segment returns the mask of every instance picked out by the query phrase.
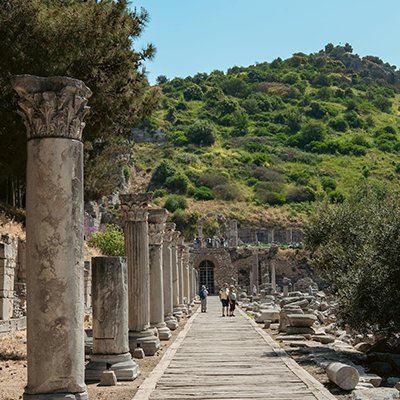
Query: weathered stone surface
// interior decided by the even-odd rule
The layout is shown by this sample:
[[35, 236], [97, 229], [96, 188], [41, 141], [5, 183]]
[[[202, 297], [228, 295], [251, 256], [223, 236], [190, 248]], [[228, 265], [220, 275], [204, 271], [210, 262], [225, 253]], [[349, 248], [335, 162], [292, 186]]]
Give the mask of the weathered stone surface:
[[354, 368], [345, 364], [335, 362], [328, 365], [326, 372], [329, 379], [343, 390], [351, 390], [355, 388], [359, 381], [359, 376], [358, 371]]
[[139, 359], [143, 359], [145, 356], [145, 354], [142, 348], [138, 347], [134, 349], [133, 353], [133, 357]]
[[395, 400], [400, 398], [398, 389], [388, 388], [375, 388], [373, 389], [366, 389], [354, 390], [352, 393], [352, 399], [355, 400]]
[[319, 342], [323, 344], [327, 344], [332, 343], [335, 341], [335, 338], [331, 336], [325, 335], [313, 335], [312, 338], [312, 340]]
[[255, 320], [255, 321], [259, 323], [263, 323], [266, 321], [278, 322], [280, 318], [280, 311], [276, 309], [266, 310], [267, 309], [262, 309], [261, 311]]
[[83, 323], [84, 317], [83, 278], [83, 145], [80, 140], [84, 124], [83, 119], [88, 109], [86, 105], [91, 92], [81, 81], [64, 77], [43, 78], [25, 75], [14, 77], [12, 85], [20, 96], [19, 103], [27, 130], [28, 142], [26, 210], [27, 259], [30, 265], [27, 269], [28, 335], [27, 343], [28, 377], [24, 398], [44, 397], [55, 398], [55, 393], [63, 393], [64, 398], [87, 399], [86, 388], [84, 381], [84, 350]]
[[163, 282], [163, 252], [162, 248], [166, 221], [168, 213], [166, 209], [162, 208], [158, 209], [149, 209], [149, 215], [148, 219], [149, 225], [149, 247], [150, 269], [150, 325], [158, 330], [158, 335], [161, 340], [169, 340], [171, 336], [171, 332], [164, 321], [164, 288], [165, 286]]
[[317, 319], [317, 317], [313, 314], [302, 314], [304, 315], [298, 314], [288, 314], [288, 318], [290, 326], [295, 327], [310, 327], [314, 324]]
[[146, 355], [154, 355], [160, 347], [160, 343], [159, 339], [155, 334], [154, 329], [150, 329], [150, 281], [149, 258], [148, 214], [148, 205], [152, 198], [152, 193], [137, 193], [133, 194], [120, 195], [121, 207], [124, 213], [125, 226], [124, 228], [125, 250], [128, 266], [129, 320], [129, 344], [131, 352], [139, 345], [142, 347]]
[[367, 383], [369, 383], [373, 385], [373, 387], [378, 387], [380, 386], [382, 382], [382, 378], [379, 376], [375, 374], [367, 374], [365, 373], [360, 376], [360, 382]]
[[114, 371], [103, 371], [102, 373], [101, 380], [99, 384], [99, 386], [116, 386], [117, 384], [117, 379], [115, 374]]
[[86, 381], [96, 381], [102, 379], [102, 371], [106, 369], [114, 370], [118, 380], [133, 380], [139, 375], [139, 368], [132, 358], [129, 352], [128, 327], [128, 289], [126, 260], [121, 257], [96, 257], [92, 259], [93, 263], [92, 293], [93, 299], [93, 351], [85, 372]]

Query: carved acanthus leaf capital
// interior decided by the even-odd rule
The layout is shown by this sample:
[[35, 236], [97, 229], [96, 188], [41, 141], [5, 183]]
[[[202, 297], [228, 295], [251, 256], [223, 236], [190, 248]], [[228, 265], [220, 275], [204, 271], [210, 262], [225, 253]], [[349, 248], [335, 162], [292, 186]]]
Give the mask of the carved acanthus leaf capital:
[[142, 221], [143, 222], [148, 220], [148, 215], [149, 211], [148, 206], [152, 199], [153, 193], [137, 193], [133, 194], [120, 194], [120, 198], [121, 208], [123, 212], [123, 216], [126, 221], [138, 222]]
[[162, 224], [149, 223], [148, 229], [149, 239], [149, 245], [162, 245], [164, 236], [164, 232], [165, 224], [161, 223]]
[[90, 90], [82, 81], [66, 77], [40, 77], [28, 75], [19, 75], [12, 78], [12, 86], [21, 98], [18, 103], [22, 111], [17, 112], [23, 117], [27, 132], [28, 139], [37, 138], [57, 137], [81, 140], [82, 136], [82, 132], [85, 125], [83, 121], [85, 117], [90, 109], [87, 105], [88, 99], [93, 94]]

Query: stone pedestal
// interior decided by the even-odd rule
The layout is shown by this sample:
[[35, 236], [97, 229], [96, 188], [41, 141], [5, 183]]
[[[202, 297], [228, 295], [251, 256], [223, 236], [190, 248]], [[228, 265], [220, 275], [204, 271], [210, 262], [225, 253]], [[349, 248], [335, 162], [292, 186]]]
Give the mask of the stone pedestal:
[[180, 275], [178, 259], [178, 239], [180, 235], [180, 232], [174, 230], [171, 244], [172, 258], [172, 268], [173, 290], [173, 313], [176, 318], [180, 319], [183, 315], [182, 309], [182, 305], [180, 302]]
[[86, 368], [85, 381], [100, 381], [104, 370], [113, 370], [118, 380], [133, 380], [139, 375], [139, 368], [129, 352], [128, 327], [128, 283], [127, 266], [125, 258], [119, 257], [96, 257], [92, 259], [93, 264], [92, 277], [93, 312], [93, 352], [90, 357], [90, 361]]
[[165, 224], [168, 214], [167, 210], [162, 208], [163, 209], [149, 209], [149, 215], [148, 219], [149, 227], [149, 245], [150, 267], [150, 325], [158, 330], [158, 335], [161, 340], [169, 340], [171, 336], [171, 332], [164, 321], [164, 298], [163, 267], [162, 255], [163, 239], [165, 228]]
[[148, 204], [152, 198], [152, 193], [140, 193], [136, 194], [130, 194], [120, 195], [121, 207], [124, 213], [125, 227], [124, 225], [125, 254], [127, 258], [128, 270], [128, 294], [129, 312], [128, 316], [129, 334], [129, 346], [132, 353], [136, 347], [142, 347], [146, 355], [154, 355], [160, 347], [160, 343], [159, 339], [155, 334], [154, 329], [150, 329], [150, 288], [149, 255], [148, 220]]
[[171, 223], [167, 223], [165, 228], [163, 242], [163, 253], [162, 257], [163, 263], [163, 271], [164, 305], [164, 320], [167, 326], [170, 330], [174, 330], [178, 327], [178, 323], [177, 319], [173, 315], [173, 292], [172, 265], [172, 253], [171, 244], [174, 228], [175, 230], [175, 224]]
[[81, 136], [84, 125], [83, 119], [88, 109], [86, 105], [91, 92], [81, 81], [64, 77], [43, 78], [25, 75], [14, 77], [12, 85], [21, 98], [19, 103], [27, 130], [28, 144], [26, 204], [27, 270], [27, 346], [28, 380], [24, 395], [25, 400], [48, 400], [59, 399], [84, 400], [88, 398], [84, 381], [84, 319], [83, 220], [83, 147]]

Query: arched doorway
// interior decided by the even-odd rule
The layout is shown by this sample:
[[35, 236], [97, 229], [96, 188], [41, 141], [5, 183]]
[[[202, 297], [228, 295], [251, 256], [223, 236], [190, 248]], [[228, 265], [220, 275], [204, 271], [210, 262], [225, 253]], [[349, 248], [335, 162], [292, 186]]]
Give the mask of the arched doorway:
[[214, 265], [211, 261], [207, 260], [205, 260], [200, 263], [199, 268], [199, 281], [200, 289], [202, 285], [204, 285], [208, 288], [208, 292], [211, 294], [215, 294], [214, 279]]
[[239, 269], [238, 274], [238, 286], [245, 290], [249, 293], [250, 287], [250, 271], [245, 269]]

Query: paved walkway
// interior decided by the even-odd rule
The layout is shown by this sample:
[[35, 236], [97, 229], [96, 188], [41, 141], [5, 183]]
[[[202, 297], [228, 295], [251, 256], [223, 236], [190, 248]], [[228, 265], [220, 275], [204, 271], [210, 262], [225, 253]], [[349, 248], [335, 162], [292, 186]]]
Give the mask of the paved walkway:
[[134, 400], [216, 399], [232, 400], [247, 399], [289, 400], [332, 400], [336, 399], [319, 383], [299, 366], [259, 327], [242, 312], [237, 311], [235, 317], [221, 317], [220, 304], [218, 297], [209, 297], [208, 313], [196, 313], [188, 322], [185, 328], [168, 350], [156, 368], [143, 384], [134, 398]]

